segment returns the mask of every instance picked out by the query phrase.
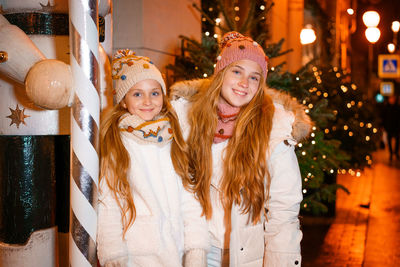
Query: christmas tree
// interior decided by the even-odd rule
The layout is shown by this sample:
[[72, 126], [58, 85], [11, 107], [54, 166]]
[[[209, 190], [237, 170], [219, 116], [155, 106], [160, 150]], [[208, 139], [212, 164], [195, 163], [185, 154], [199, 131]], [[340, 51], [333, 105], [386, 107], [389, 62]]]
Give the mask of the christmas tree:
[[[301, 207], [303, 212], [318, 215], [329, 212], [329, 203], [334, 203], [337, 189], [348, 190], [335, 182], [337, 173], [348, 172], [353, 175], [359, 175], [361, 170], [372, 163], [371, 152], [375, 150], [378, 137], [377, 130], [374, 126], [376, 120], [371, 105], [366, 102], [357, 86], [351, 82], [349, 74], [331, 66], [323, 66], [316, 61], [308, 64], [295, 73], [291, 73], [282, 69], [284, 62], [276, 66], [270, 66], [266, 84], [272, 88], [288, 93], [307, 107], [306, 111], [315, 123], [311, 137], [306, 141], [297, 145], [296, 151], [303, 180], [303, 191], [304, 197]], [[173, 71], [176, 80], [208, 77], [212, 75], [216, 58], [219, 53], [218, 37], [229, 31], [237, 31], [250, 36], [260, 44], [269, 58], [276, 58], [291, 51], [282, 51], [283, 39], [273, 44], [265, 44], [269, 37], [266, 17], [273, 5], [273, 1], [251, 0], [246, 6], [246, 10], [240, 7], [238, 1], [218, 1], [202, 0], [202, 8], [193, 5], [202, 15], [202, 23], [203, 36], [201, 42], [182, 36], [182, 54], [176, 58], [175, 64], [167, 67]], [[314, 6], [318, 3], [313, 1]]]

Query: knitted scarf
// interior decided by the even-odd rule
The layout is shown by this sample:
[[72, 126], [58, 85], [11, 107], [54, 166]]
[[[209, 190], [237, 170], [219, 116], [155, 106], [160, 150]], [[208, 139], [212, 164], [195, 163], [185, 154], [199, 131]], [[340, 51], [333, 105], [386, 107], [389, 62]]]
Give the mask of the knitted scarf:
[[219, 103], [217, 109], [218, 121], [215, 135], [214, 136], [213, 143], [219, 143], [224, 141], [228, 139], [232, 136], [233, 131], [236, 121], [236, 119], [239, 113], [240, 109], [240, 107], [235, 107], [230, 105], [226, 103]]
[[165, 117], [157, 116], [151, 121], [146, 121], [141, 118], [137, 115], [133, 115], [128, 113], [123, 116], [119, 124], [119, 128], [124, 135], [135, 140], [136, 142], [144, 144], [155, 144], [159, 146], [163, 146], [171, 141], [173, 137], [169, 119]]

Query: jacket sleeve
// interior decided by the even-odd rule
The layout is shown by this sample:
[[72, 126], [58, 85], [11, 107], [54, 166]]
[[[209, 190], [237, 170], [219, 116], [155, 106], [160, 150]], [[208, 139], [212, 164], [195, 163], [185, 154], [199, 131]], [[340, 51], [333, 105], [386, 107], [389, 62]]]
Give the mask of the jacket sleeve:
[[282, 142], [275, 147], [271, 155], [269, 163], [269, 170], [271, 178], [269, 197], [266, 203], [267, 214], [265, 225], [265, 242], [264, 267], [301, 266], [300, 242], [302, 238], [298, 217], [300, 208], [300, 203], [302, 200], [302, 185], [300, 172], [297, 159], [294, 150], [294, 146]]
[[182, 203], [182, 213], [184, 225], [184, 248], [185, 252], [195, 249], [201, 249], [208, 252], [210, 246], [207, 221], [204, 216], [201, 216], [202, 211], [200, 203], [196, 200], [193, 193], [189, 192], [183, 188]]
[[128, 256], [128, 250], [125, 242], [123, 238], [123, 229], [121, 219], [121, 214], [120, 209], [109, 188], [103, 179], [100, 183], [100, 192], [98, 206], [98, 219], [97, 226], [98, 224], [97, 237], [97, 248], [98, 258], [101, 266], [127, 266]]

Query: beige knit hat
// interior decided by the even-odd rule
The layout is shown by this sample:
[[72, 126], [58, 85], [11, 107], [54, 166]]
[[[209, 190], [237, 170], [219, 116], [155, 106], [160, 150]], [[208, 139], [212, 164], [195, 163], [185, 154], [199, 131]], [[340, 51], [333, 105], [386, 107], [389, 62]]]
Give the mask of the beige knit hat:
[[115, 102], [118, 103], [122, 100], [127, 92], [137, 83], [143, 80], [152, 79], [158, 82], [161, 86], [164, 94], [166, 94], [166, 88], [164, 80], [160, 72], [150, 60], [148, 57], [136, 56], [132, 50], [128, 49], [122, 49], [117, 51], [113, 58], [112, 65], [112, 77], [115, 81]]

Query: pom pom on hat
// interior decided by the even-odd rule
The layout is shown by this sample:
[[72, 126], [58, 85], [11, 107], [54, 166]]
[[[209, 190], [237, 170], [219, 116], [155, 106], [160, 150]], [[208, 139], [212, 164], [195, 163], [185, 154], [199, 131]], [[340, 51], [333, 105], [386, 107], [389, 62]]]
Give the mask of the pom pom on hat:
[[234, 32], [229, 32], [224, 35], [220, 43], [221, 52], [217, 59], [216, 68], [215, 66], [214, 73], [216, 74], [230, 64], [237, 61], [246, 59], [254, 61], [259, 64], [262, 70], [264, 78], [266, 78], [267, 72], [268, 57], [265, 54], [261, 46], [257, 42], [253, 41], [250, 37], [246, 37], [238, 32], [232, 31]]
[[148, 57], [136, 56], [135, 52], [129, 49], [121, 49], [116, 52], [113, 57], [112, 66], [112, 77], [115, 82], [115, 100], [118, 104], [124, 97], [127, 92], [137, 83], [143, 80], [152, 79], [156, 81], [160, 84], [164, 94], [166, 94], [166, 88], [164, 80], [161, 73], [153, 64]]

